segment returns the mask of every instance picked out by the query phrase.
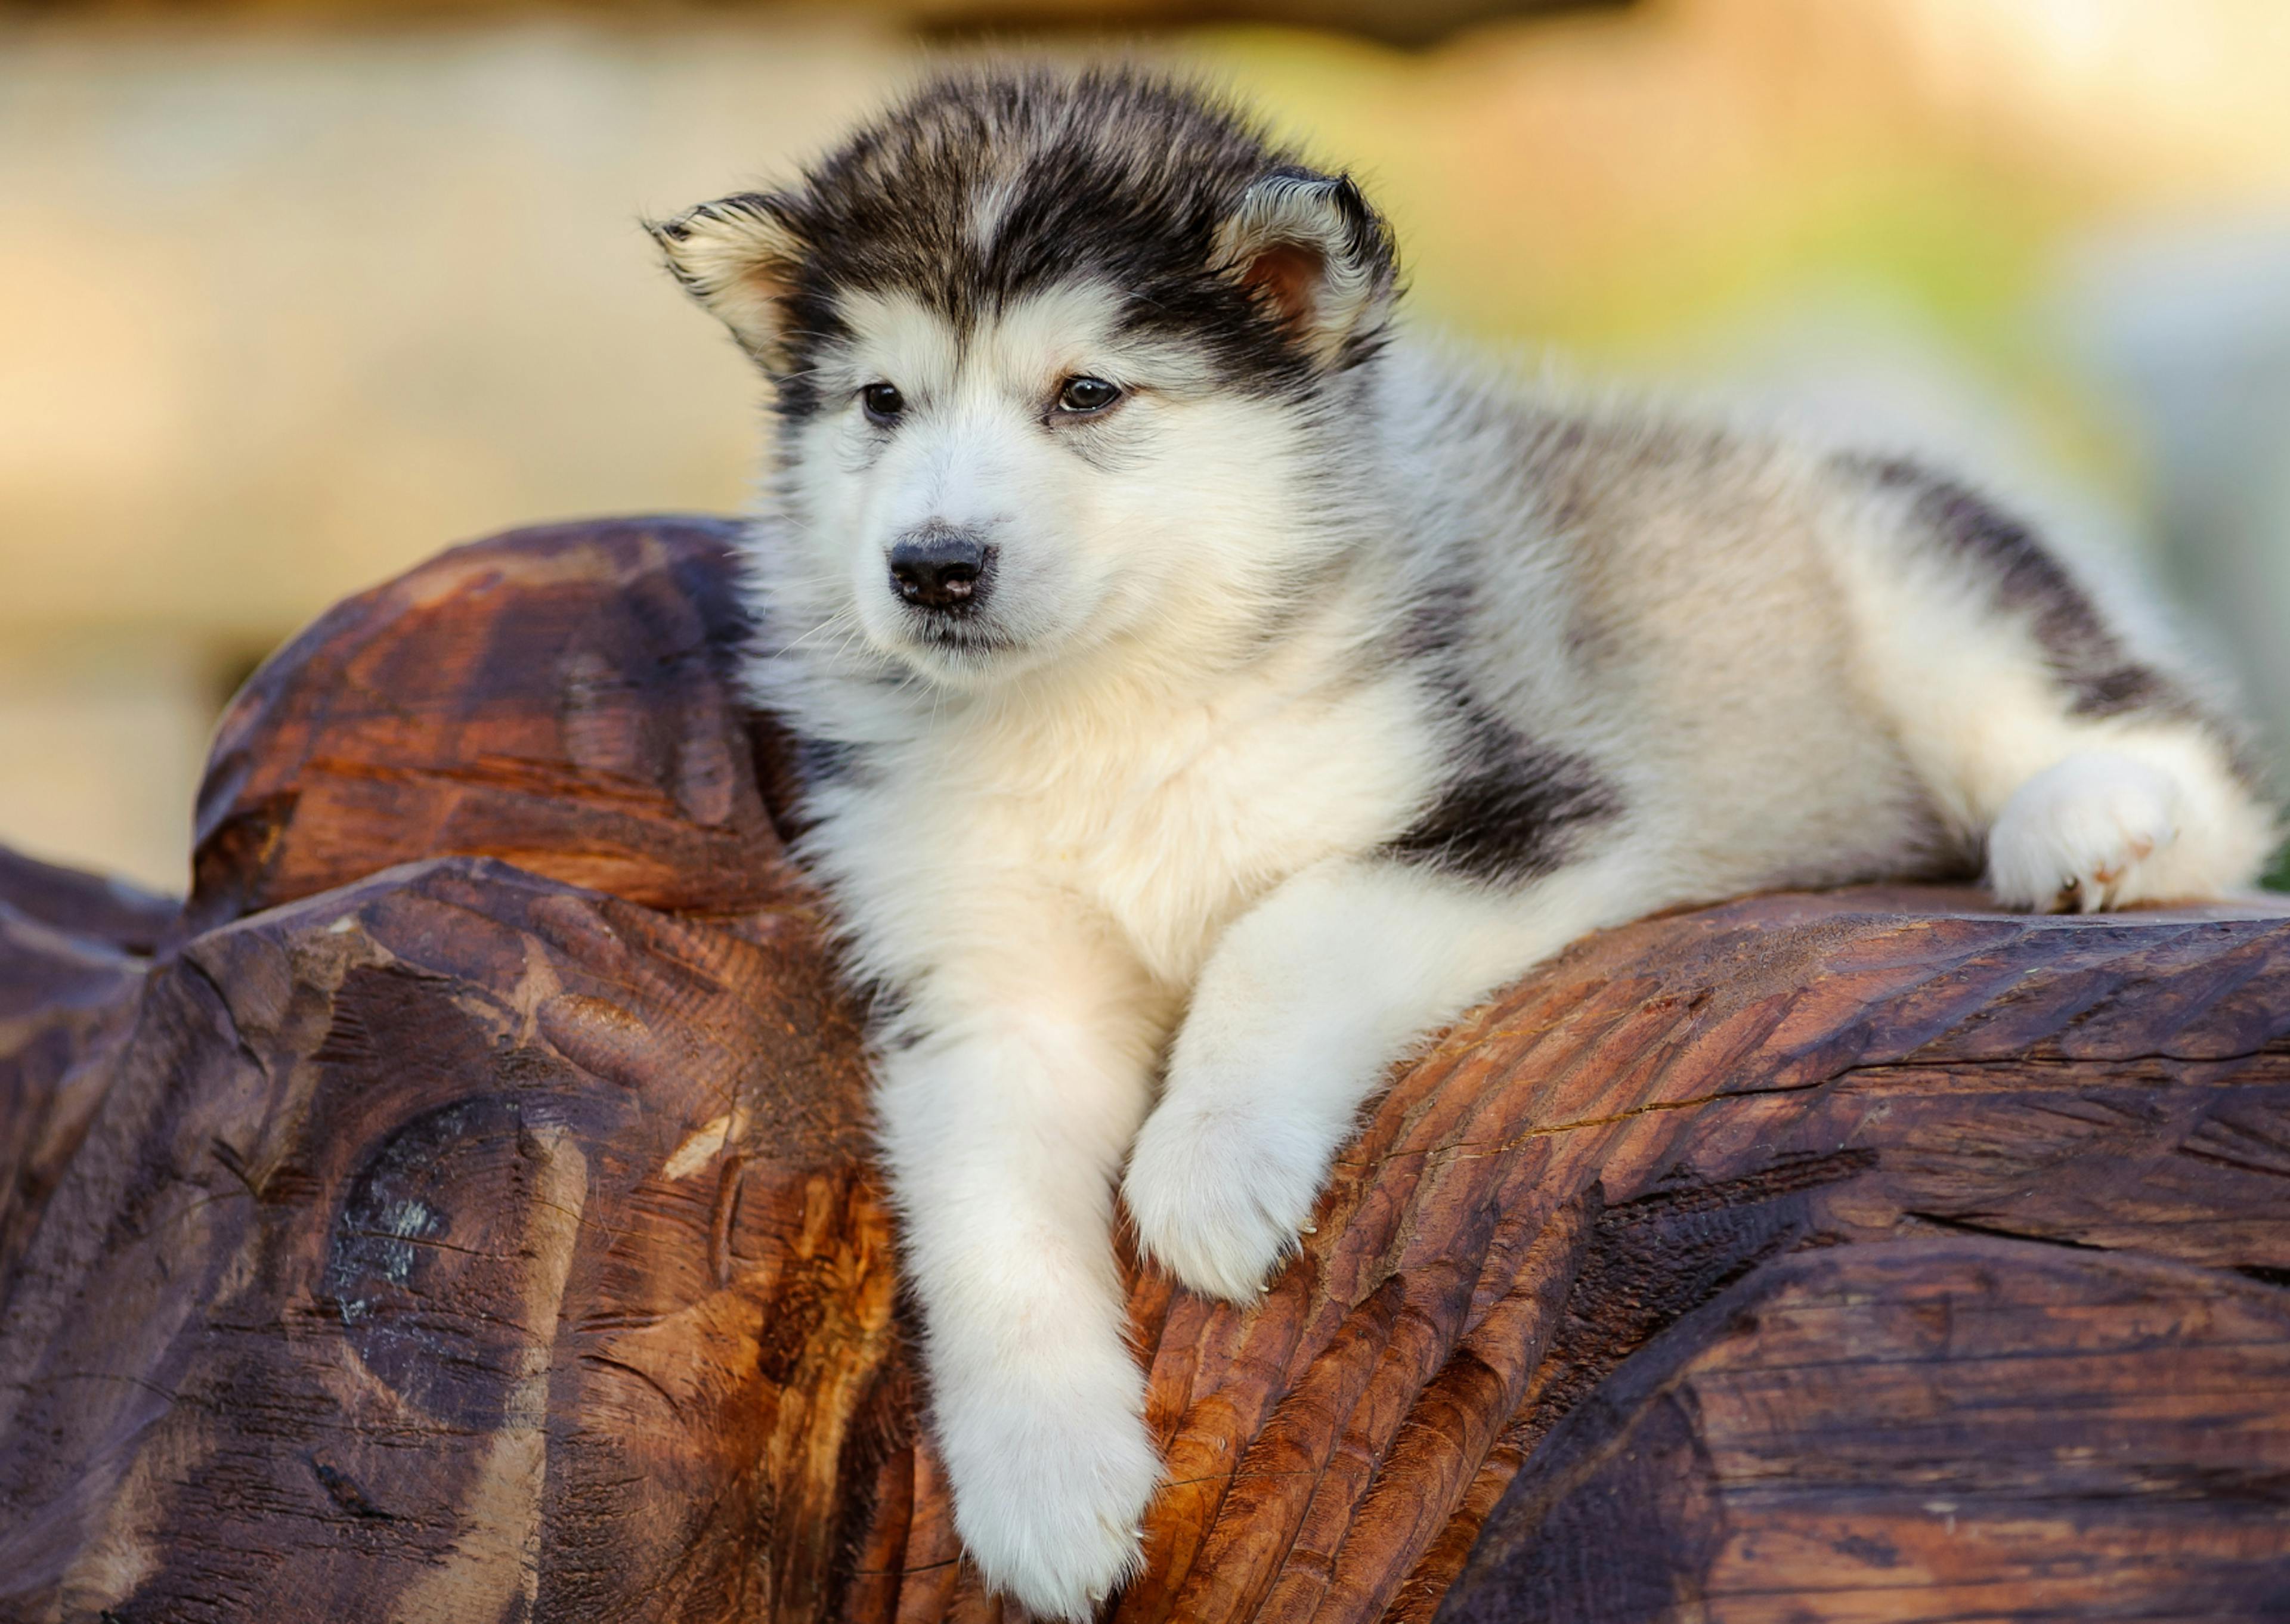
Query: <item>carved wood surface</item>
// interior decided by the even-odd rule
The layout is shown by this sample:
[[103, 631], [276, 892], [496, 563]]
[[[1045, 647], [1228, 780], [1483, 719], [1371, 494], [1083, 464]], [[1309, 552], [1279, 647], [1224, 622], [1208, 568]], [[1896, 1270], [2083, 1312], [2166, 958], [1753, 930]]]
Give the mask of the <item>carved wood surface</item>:
[[463, 547], [335, 607], [265, 664], [224, 716], [198, 803], [191, 918], [202, 926], [361, 879], [394, 862], [446, 852], [481, 852], [653, 908], [729, 914], [772, 899], [781, 845], [761, 798], [748, 725], [725, 672], [743, 624], [726, 580], [727, 520], [681, 516], [532, 529]]
[[[724, 681], [736, 636], [719, 520], [639, 520], [524, 532], [460, 550], [337, 610], [264, 668], [227, 719], [202, 804], [195, 896], [172, 930], [55, 871], [0, 867], [0, 1620], [976, 1620], [1007, 1615], [961, 1563], [919, 1411], [886, 1209], [869, 1167], [859, 1016], [832, 979], [817, 910], [781, 855], [756, 768], [778, 760]], [[1875, 892], [1752, 899], [1594, 937], [1462, 1023], [1398, 1077], [1341, 1163], [1303, 1255], [1248, 1309], [1207, 1304], [1141, 1273], [1133, 1308], [1170, 1472], [1119, 1620], [2281, 1618], [2290, 1589], [2290, 925], [2262, 906], [2094, 919], [2002, 916], [1966, 892]]]

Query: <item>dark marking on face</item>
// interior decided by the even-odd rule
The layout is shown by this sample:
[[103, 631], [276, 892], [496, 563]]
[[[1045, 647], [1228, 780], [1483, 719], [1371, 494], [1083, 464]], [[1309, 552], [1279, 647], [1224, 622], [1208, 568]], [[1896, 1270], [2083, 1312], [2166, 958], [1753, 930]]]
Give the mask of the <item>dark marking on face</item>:
[[1572, 857], [1582, 833], [1619, 815], [1623, 806], [1618, 789], [1582, 756], [1539, 745], [1489, 709], [1481, 700], [1457, 683], [1445, 690], [1455, 729], [1449, 777], [1436, 802], [1410, 828], [1381, 846], [1381, 853], [1397, 860], [1494, 884], [1517, 884], [1554, 871]]
[[[1350, 334], [1332, 363], [1315, 360], [1278, 300], [1217, 261], [1219, 231], [1251, 185], [1273, 175], [1316, 176], [1243, 114], [1201, 89], [1133, 68], [1102, 68], [1075, 74], [1043, 68], [997, 68], [942, 76], [864, 129], [785, 191], [724, 201], [770, 215], [784, 228], [794, 251], [781, 296], [787, 343], [776, 399], [782, 420], [798, 423], [827, 406], [811, 376], [822, 351], [851, 338], [841, 296], [853, 292], [909, 294], [965, 332], [1026, 295], [1089, 281], [1118, 290], [1122, 333], [1177, 340], [1204, 355], [1221, 387], [1270, 396], [1308, 394], [1321, 374], [1357, 366], [1381, 346], [1380, 320]], [[1331, 193], [1342, 214], [1343, 247], [1371, 282], [1388, 288], [1397, 275], [1389, 229], [1348, 181]]]

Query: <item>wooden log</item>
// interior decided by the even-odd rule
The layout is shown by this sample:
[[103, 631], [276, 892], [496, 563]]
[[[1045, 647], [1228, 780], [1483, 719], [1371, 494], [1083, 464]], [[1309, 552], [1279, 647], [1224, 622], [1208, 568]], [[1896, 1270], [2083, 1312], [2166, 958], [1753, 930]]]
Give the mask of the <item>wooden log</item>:
[[[0, 1232], [0, 1620], [854, 1620], [882, 1624], [1009, 1616], [959, 1560], [942, 1482], [919, 1421], [909, 1326], [868, 1158], [859, 1018], [829, 973], [816, 908], [781, 856], [754, 766], [781, 755], [725, 684], [737, 620], [718, 526], [655, 520], [524, 533], [448, 556], [337, 611], [258, 677], [233, 713], [203, 800], [197, 887], [181, 942], [148, 968], [50, 927], [40, 987], [85, 987], [80, 1132], [44, 1182], [12, 1185]], [[1205, 1303], [1141, 1271], [1132, 1301], [1169, 1483], [1147, 1522], [1148, 1568], [1110, 1615], [1123, 1620], [2274, 1616], [2290, 1591], [2290, 924], [2259, 908], [2031, 920], [1932, 890], [1767, 898], [1646, 922], [1585, 942], [1469, 1019], [1393, 1081], [1320, 1204], [1317, 1233], [1261, 1305]], [[69, 992], [34, 991], [0, 1039], [56, 1028]]]
[[887, 1220], [866, 1176], [857, 1035], [808, 935], [784, 918], [738, 933], [691, 924], [480, 859], [420, 865], [203, 934], [153, 975], [103, 1102], [12, 1285], [0, 1361], [1, 1599], [24, 1618], [507, 1618], [545, 1599], [548, 1616], [628, 1619], [829, 1617], [874, 1454], [904, 1420]]
[[731, 915], [770, 900], [781, 875], [779, 841], [763, 801], [749, 723], [726, 677], [746, 624], [726, 577], [727, 520], [671, 516], [520, 531], [461, 548], [335, 607], [262, 667], [225, 714], [197, 804], [191, 921], [201, 928], [360, 879], [392, 863], [449, 852], [486, 855], [653, 907]]
[[2284, 1616], [2282, 1467], [2290, 1455], [2290, 1305], [2280, 1290], [2132, 1254], [1946, 1236], [1800, 1252], [1758, 1269], [1657, 1340], [1555, 1428], [1492, 1519], [1468, 1578], [1448, 1593], [1441, 1620], [1633, 1620], [1684, 1614], [1715, 1620], [1851, 1620], [1922, 1624], [1971, 1618], [2274, 1620]]
[[0, 1294], [29, 1236], [30, 1225], [76, 1148], [100, 1094], [108, 1056], [123, 1036], [148, 951], [175, 930], [180, 902], [0, 850]]
[[175, 932], [181, 911], [181, 899], [157, 894], [124, 881], [42, 862], [0, 847], [0, 901], [19, 916], [135, 955], [148, 956]]

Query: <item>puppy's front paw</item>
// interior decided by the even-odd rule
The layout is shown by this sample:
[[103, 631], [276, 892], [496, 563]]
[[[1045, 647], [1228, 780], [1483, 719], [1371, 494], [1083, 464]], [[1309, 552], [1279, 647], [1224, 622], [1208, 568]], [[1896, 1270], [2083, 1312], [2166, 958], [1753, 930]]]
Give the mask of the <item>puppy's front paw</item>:
[[1021, 1393], [1005, 1407], [965, 1406], [964, 1419], [951, 1426], [942, 1412], [940, 1429], [955, 1492], [956, 1529], [988, 1586], [1013, 1596], [1037, 1618], [1084, 1620], [1141, 1565], [1141, 1521], [1156, 1491], [1161, 1466], [1135, 1409], [1117, 1398], [1107, 1404], [1030, 1401]]
[[1123, 1193], [1143, 1246], [1188, 1286], [1203, 1293], [1238, 1300], [1254, 1298], [1285, 1255], [1295, 1248], [1325, 1177], [1333, 1146], [1307, 1126], [1238, 1110], [1216, 1111], [1172, 1099], [1148, 1118], [1132, 1154]]
[[2154, 897], [2157, 890], [2150, 882], [2158, 859], [2178, 837], [2175, 783], [2161, 772], [2125, 756], [2092, 754], [2073, 756], [2030, 779], [2009, 800], [1989, 835], [1989, 884], [2001, 902], [2034, 910], [2092, 912]]

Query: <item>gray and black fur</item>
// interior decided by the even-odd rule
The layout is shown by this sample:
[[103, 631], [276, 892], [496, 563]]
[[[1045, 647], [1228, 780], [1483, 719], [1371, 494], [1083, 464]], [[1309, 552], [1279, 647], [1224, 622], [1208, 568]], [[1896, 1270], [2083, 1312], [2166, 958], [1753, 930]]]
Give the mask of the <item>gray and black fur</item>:
[[[855, 289], [911, 292], [962, 332], [1047, 283], [1082, 276], [1121, 288], [1125, 331], [1175, 333], [1201, 347], [1232, 386], [1279, 396], [1310, 392], [1321, 376], [1247, 289], [1211, 269], [1218, 229], [1248, 186], [1274, 175], [1330, 183], [1352, 253], [1382, 288], [1395, 283], [1397, 267], [1389, 229], [1349, 178], [1319, 175], [1234, 108], [1176, 82], [1120, 69], [1092, 69], [1075, 78], [1037, 69], [952, 76], [928, 84], [891, 120], [866, 128], [787, 191], [734, 195], [655, 228], [671, 246], [704, 222], [744, 215], [766, 220], [795, 245], [785, 297], [785, 341], [771, 361], [782, 420], [801, 420], [819, 409], [808, 367], [820, 348], [846, 338], [838, 297]], [[968, 228], [981, 192], [1005, 189], [999, 229], [982, 243]], [[1381, 328], [1348, 333], [1338, 371], [1367, 360], [1382, 340]]]

